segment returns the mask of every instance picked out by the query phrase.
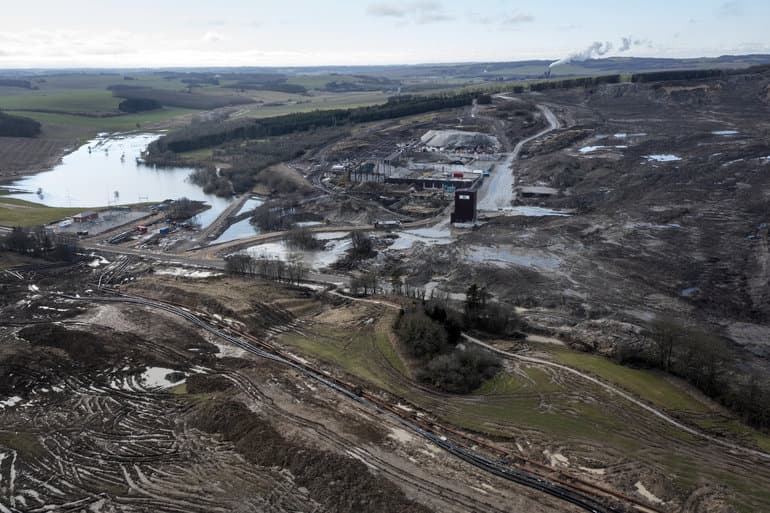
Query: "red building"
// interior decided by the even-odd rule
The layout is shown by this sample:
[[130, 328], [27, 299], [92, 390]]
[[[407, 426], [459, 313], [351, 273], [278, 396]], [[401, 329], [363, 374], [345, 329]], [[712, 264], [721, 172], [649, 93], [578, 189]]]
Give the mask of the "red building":
[[78, 223], [83, 223], [93, 221], [99, 218], [99, 214], [94, 211], [86, 211], [81, 213], [77, 214], [72, 217], [73, 222]]

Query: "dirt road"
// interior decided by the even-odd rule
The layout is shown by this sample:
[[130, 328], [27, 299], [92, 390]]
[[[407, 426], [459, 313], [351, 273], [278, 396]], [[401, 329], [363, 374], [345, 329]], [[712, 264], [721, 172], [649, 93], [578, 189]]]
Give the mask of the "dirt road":
[[[512, 152], [508, 154], [502, 162], [496, 165], [489, 179], [485, 180], [479, 191], [479, 199], [477, 207], [479, 211], [496, 211], [502, 208], [510, 207], [514, 198], [513, 188], [515, 184], [515, 176], [513, 172], [513, 164], [519, 157], [524, 145], [548, 133], [561, 127], [560, 121], [546, 105], [536, 105], [549, 124], [548, 128], [530, 137], [523, 139], [517, 144]], [[511, 98], [501, 95], [500, 97], [511, 101]]]
[[590, 375], [567, 366], [543, 359], [525, 356], [501, 350], [467, 334], [461, 335], [468, 341], [508, 358], [553, 367], [578, 376], [615, 394], [643, 409], [649, 413], [681, 430], [729, 449], [739, 451], [770, 460], [770, 454], [749, 448], [710, 436], [702, 432], [687, 426], [657, 409], [635, 398], [629, 394]]

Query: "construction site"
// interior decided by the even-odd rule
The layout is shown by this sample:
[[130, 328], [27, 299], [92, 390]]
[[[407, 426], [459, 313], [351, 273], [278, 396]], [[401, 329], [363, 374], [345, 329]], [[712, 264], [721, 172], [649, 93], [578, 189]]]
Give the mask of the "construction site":
[[[292, 158], [253, 171], [247, 190], [233, 195], [238, 168], [266, 144], [262, 136], [161, 156], [174, 162], [167, 175], [146, 148], [157, 140], [190, 143], [180, 135], [143, 136], [142, 159], [130, 172], [190, 188], [153, 195], [120, 185], [131, 205], [96, 208], [87, 202], [45, 227], [52, 234], [76, 235], [77, 251], [69, 262], [41, 260], [17, 239], [42, 240], [38, 231], [8, 228], [0, 264], [0, 440], [0, 511], [287, 511], [755, 513], [770, 510], [770, 438], [766, 418], [770, 307], [767, 302], [770, 72], [765, 68], [688, 79], [614, 83], [478, 95], [462, 106], [271, 137], [276, 147], [303, 136], [315, 142]], [[139, 139], [126, 136], [75, 156], [92, 165], [121, 164], [115, 154]], [[193, 168], [210, 170], [207, 185], [232, 180], [219, 196], [189, 181]], [[39, 185], [52, 196], [62, 187]]]

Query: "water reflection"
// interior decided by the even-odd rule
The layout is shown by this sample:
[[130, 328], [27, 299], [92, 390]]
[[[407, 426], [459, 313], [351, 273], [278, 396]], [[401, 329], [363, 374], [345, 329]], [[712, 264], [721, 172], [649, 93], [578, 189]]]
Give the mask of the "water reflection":
[[87, 208], [143, 202], [155, 202], [183, 197], [207, 202], [212, 208], [199, 215], [197, 221], [204, 227], [211, 223], [227, 206], [231, 200], [204, 193], [201, 188], [188, 181], [188, 177], [194, 169], [188, 168], [157, 168], [140, 163], [141, 153], [160, 134], [106, 135], [102, 134], [63, 158], [62, 162], [49, 171], [42, 172], [13, 182], [9, 188], [19, 191], [13, 197], [57, 207], [74, 207]]

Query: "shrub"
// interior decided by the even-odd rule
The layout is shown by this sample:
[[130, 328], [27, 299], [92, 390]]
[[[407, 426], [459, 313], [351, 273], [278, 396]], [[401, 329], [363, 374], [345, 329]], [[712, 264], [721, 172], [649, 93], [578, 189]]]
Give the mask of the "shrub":
[[127, 113], [135, 113], [148, 111], [162, 109], [162, 104], [155, 100], [144, 98], [130, 98], [121, 102], [118, 107], [120, 111]]
[[485, 381], [493, 377], [499, 372], [501, 365], [497, 357], [486, 351], [476, 348], [467, 348], [459, 345], [453, 352], [435, 357], [418, 374], [418, 380], [444, 392], [460, 394], [468, 393], [476, 389]]

